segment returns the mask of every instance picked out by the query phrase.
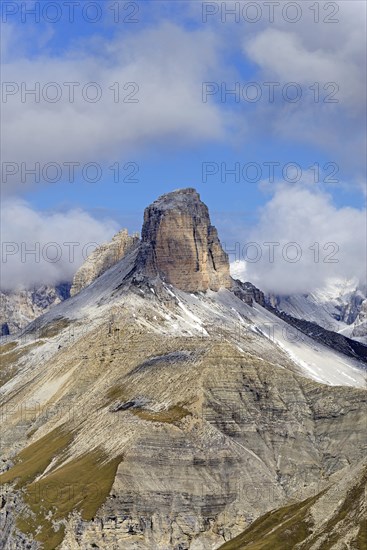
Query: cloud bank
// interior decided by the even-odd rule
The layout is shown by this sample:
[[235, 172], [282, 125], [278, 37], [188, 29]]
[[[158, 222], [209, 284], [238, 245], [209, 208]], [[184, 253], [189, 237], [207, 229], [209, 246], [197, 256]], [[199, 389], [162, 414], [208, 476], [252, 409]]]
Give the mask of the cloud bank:
[[348, 207], [337, 208], [327, 193], [319, 191], [303, 186], [294, 187], [279, 183], [273, 196], [261, 209], [258, 223], [254, 226], [241, 244], [241, 260], [231, 264], [231, 269], [233, 276], [250, 281], [265, 291], [285, 295], [296, 293], [306, 293], [325, 286], [330, 278], [350, 279], [357, 277], [361, 283], [366, 281], [367, 272], [366, 245], [367, 222], [365, 210]]
[[[259, 80], [272, 82], [285, 83], [296, 82], [302, 89], [302, 100], [298, 103], [263, 105], [251, 116], [253, 121], [260, 121], [261, 129], [281, 139], [308, 143], [335, 156], [333, 160], [345, 165], [350, 173], [358, 177], [365, 175], [366, 125], [360, 122], [366, 120], [366, 33], [365, 29], [366, 13], [366, 3], [353, 0], [349, 2], [334, 2], [334, 6], [340, 6], [336, 16], [337, 23], [322, 23], [325, 14], [321, 14], [319, 23], [314, 23], [311, 17], [303, 17], [299, 23], [291, 25], [279, 17], [274, 24], [255, 28], [242, 39], [242, 50], [246, 58], [257, 65]], [[310, 15], [311, 2], [302, 2], [304, 14]], [[316, 93], [315, 82], [318, 88]]]
[[[13, 83], [20, 88], [14, 91], [10, 84], [6, 91], [6, 101], [3, 105], [3, 124], [8, 128], [3, 143], [3, 161], [32, 163], [65, 162], [113, 162], [121, 159], [133, 161], [135, 155], [146, 149], [164, 145], [169, 147], [216, 140], [224, 134], [224, 120], [218, 107], [213, 104], [203, 105], [201, 98], [201, 84], [218, 64], [218, 41], [209, 29], [189, 31], [167, 21], [155, 27], [109, 39], [98, 39], [60, 57], [44, 53], [31, 57], [9, 57], [3, 68], [3, 81]], [[35, 81], [40, 85], [40, 102], [35, 101], [35, 96], [24, 91], [22, 100], [22, 83], [26, 83], [26, 89], [35, 88]], [[8, 192], [18, 192], [20, 188], [15, 177], [7, 179], [12, 184], [5, 187]], [[61, 97], [57, 102], [45, 101], [44, 97], [54, 99]], [[96, 83], [97, 87], [84, 87], [89, 83]], [[48, 86], [54, 82], [58, 86]]]
[[47, 213], [36, 211], [27, 203], [18, 199], [10, 199], [3, 201], [1, 208], [2, 229], [1, 272], [1, 290], [15, 290], [21, 288], [27, 289], [44, 284], [52, 285], [71, 280], [75, 272], [97, 245], [110, 240], [119, 229], [118, 225], [112, 220], [101, 221], [94, 218], [89, 214], [79, 209], [75, 209], [60, 213], [56, 212]]

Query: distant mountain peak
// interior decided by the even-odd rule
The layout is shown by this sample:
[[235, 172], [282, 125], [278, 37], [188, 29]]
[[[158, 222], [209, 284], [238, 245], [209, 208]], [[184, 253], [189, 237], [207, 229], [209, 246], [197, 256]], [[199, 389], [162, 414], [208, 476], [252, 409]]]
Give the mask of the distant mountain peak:
[[74, 275], [73, 282], [70, 292], [71, 296], [75, 295], [91, 283], [98, 277], [124, 257], [125, 254], [138, 243], [139, 239], [138, 234], [129, 235], [127, 229], [122, 229], [114, 236], [110, 242], [101, 245], [94, 250]]

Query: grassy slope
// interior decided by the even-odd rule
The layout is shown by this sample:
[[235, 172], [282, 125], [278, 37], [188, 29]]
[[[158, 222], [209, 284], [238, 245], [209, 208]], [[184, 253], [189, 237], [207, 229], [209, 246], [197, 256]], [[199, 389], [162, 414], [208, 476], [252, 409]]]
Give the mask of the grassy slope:
[[311, 506], [326, 492], [324, 491], [304, 501], [269, 512], [255, 521], [251, 526], [238, 536], [222, 545], [219, 550], [292, 550], [296, 546], [301, 549], [306, 550], [322, 538], [322, 550], [331, 550], [339, 540], [351, 527], [358, 526], [358, 534], [352, 542], [350, 547], [354, 550], [365, 550], [367, 546], [367, 531], [366, 519], [362, 517], [362, 504], [365, 498], [367, 475], [367, 469], [365, 469], [360, 479], [349, 490], [342, 501], [336, 508], [334, 515], [317, 530], [316, 534], [312, 536], [313, 526], [312, 517], [309, 513]]
[[238, 536], [221, 546], [219, 550], [239, 550], [243, 549], [256, 550], [289, 550], [293, 549], [295, 545], [303, 540], [311, 533], [312, 525], [308, 520], [308, 510], [320, 495], [318, 495], [302, 502], [286, 506], [277, 510], [269, 512], [254, 522], [251, 526]]
[[24, 500], [30, 510], [23, 510], [17, 519], [16, 526], [23, 532], [31, 535], [38, 541], [42, 543], [45, 550], [53, 550], [60, 544], [64, 536], [64, 527], [54, 528], [52, 521], [58, 521], [68, 517], [73, 510], [79, 511], [83, 519], [90, 521], [107, 497], [112, 486], [121, 457], [109, 461], [102, 451], [96, 450], [73, 460], [55, 470], [54, 468], [37, 482], [36, 478], [51, 464], [52, 459], [58, 458], [58, 464], [73, 437], [70, 433], [56, 429], [22, 451], [18, 455], [14, 467], [0, 476], [0, 483], [15, 483], [17, 488], [24, 488]]

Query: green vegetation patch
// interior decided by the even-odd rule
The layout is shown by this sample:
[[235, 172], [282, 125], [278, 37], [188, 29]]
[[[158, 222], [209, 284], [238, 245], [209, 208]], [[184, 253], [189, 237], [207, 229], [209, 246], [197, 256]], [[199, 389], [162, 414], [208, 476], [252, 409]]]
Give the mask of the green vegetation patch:
[[360, 523], [359, 530], [356, 541], [352, 543], [353, 545], [352, 547], [356, 550], [365, 550], [367, 547], [367, 519], [362, 519]]
[[40, 338], [51, 338], [57, 335], [71, 324], [70, 320], [66, 318], [61, 317], [55, 320], [48, 323], [44, 326], [40, 328], [39, 335]]
[[290, 550], [294, 548], [296, 544], [300, 543], [310, 535], [312, 531], [312, 524], [307, 516], [309, 509], [320, 497], [323, 493], [319, 494], [304, 501], [269, 512], [255, 521], [251, 526], [238, 536], [221, 546], [219, 550]]
[[[0, 476], [0, 483], [16, 482], [16, 488], [23, 488], [24, 500], [28, 507], [28, 511], [24, 510], [18, 517], [16, 523], [18, 529], [32, 537], [43, 545], [44, 550], [54, 550], [62, 542], [64, 535], [64, 527], [56, 524], [61, 520], [66, 519], [73, 510], [79, 511], [83, 519], [87, 521], [91, 520], [108, 496], [114, 481], [117, 469], [122, 457], [109, 460], [103, 451], [97, 450], [72, 460], [56, 469], [57, 464], [61, 465], [62, 457], [72, 438], [72, 434], [57, 429], [30, 445], [19, 454], [15, 465], [12, 469]], [[56, 457], [57, 463], [48, 473], [38, 480], [36, 479]]]
[[60, 428], [56, 429], [25, 448], [17, 455], [15, 465], [8, 471], [0, 475], [0, 484], [16, 482], [15, 488], [21, 488], [31, 482], [47, 468], [54, 457], [59, 456], [62, 451], [64, 451], [72, 440], [72, 434], [64, 431]]
[[9, 342], [6, 344], [4, 344], [0, 346], [0, 354], [8, 353], [9, 352], [13, 350], [17, 345], [17, 343], [15, 342]]
[[65, 529], [64, 525], [58, 525], [54, 528], [51, 522], [46, 520], [39, 524], [40, 517], [27, 515], [23, 513], [16, 518], [16, 528], [23, 533], [30, 535], [43, 545], [43, 550], [55, 550], [60, 545], [64, 538], [65, 534]]
[[64, 532], [55, 531], [52, 522], [66, 519], [72, 511], [79, 511], [83, 519], [87, 521], [92, 520], [98, 510], [105, 501], [112, 487], [118, 466], [121, 461], [121, 457], [109, 461], [102, 451], [96, 450], [71, 461], [37, 481], [27, 486], [25, 494], [25, 501], [35, 516], [26, 518], [20, 517], [21, 523], [16, 525], [24, 532], [32, 534], [35, 539], [43, 544], [44, 550], [53, 550], [63, 540]]
[[[166, 409], [158, 411], [153, 411], [140, 406], [134, 406], [128, 407], [124, 410], [115, 411], [121, 413], [128, 411], [141, 419], [146, 421], [166, 423], [174, 423], [179, 421], [185, 417], [192, 414], [183, 404], [178, 404]], [[129, 399], [126, 390], [122, 386], [118, 385], [110, 388], [107, 393], [107, 403], [110, 404], [116, 402], [123, 402], [134, 401], [134, 399]]]
[[128, 400], [127, 394], [125, 389], [120, 385], [117, 385], [110, 387], [108, 391], [107, 392], [107, 403], [110, 404], [115, 401], [124, 401]]
[[185, 417], [192, 414], [187, 409], [180, 405], [176, 405], [172, 407], [165, 410], [162, 410], [157, 412], [144, 409], [134, 408], [129, 409], [129, 412], [133, 413], [136, 416], [143, 420], [154, 422], [169, 423], [174, 423], [179, 421]]

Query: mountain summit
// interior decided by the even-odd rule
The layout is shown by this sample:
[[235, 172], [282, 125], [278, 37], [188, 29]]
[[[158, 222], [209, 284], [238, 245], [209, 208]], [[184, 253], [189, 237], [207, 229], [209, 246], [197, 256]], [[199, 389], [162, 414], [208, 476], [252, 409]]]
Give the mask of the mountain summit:
[[207, 206], [200, 199], [200, 195], [192, 188], [185, 188], [163, 195], [145, 209], [144, 222], [142, 230], [142, 241], [137, 263], [142, 269], [144, 274], [150, 278], [158, 275], [165, 281], [182, 290], [190, 292], [231, 288], [228, 257], [221, 246], [216, 229], [211, 223]]
[[20, 334], [5, 336], [0, 347], [0, 412], [1, 416], [0, 507], [0, 548], [6, 550], [87, 550], [91, 548], [129, 550], [208, 550], [254, 548], [342, 548], [364, 548], [365, 418], [365, 363], [359, 358], [364, 352], [332, 338], [332, 333], [267, 306], [262, 292], [250, 284], [230, 279], [227, 257], [210, 222], [208, 211], [193, 188], [165, 194], [145, 210], [142, 239], [131, 244], [114, 265], [108, 267], [121, 252], [119, 243], [129, 240], [124, 232], [111, 244], [89, 258], [93, 268], [80, 271], [81, 290], [28, 325]]

